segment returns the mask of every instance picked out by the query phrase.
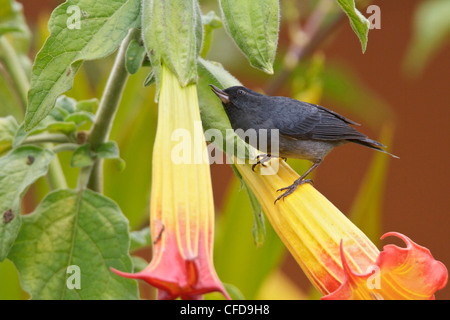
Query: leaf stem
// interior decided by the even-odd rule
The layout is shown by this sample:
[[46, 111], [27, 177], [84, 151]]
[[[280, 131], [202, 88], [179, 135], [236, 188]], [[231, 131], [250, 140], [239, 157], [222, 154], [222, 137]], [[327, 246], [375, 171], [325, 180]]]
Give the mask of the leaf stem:
[[56, 153], [67, 151], [73, 151], [77, 149], [81, 145], [74, 143], [63, 143], [65, 144], [60, 144], [52, 148], [52, 150], [55, 154]]
[[[132, 29], [122, 43], [116, 57], [115, 62], [108, 80], [102, 97], [100, 101], [98, 111], [88, 139], [92, 149], [96, 149], [101, 144], [107, 142], [117, 110], [119, 106], [123, 91], [129, 76], [125, 66], [126, 52], [129, 44], [133, 39], [137, 39], [140, 34], [139, 29]], [[87, 186], [90, 189], [100, 193], [103, 191], [103, 160], [97, 159], [93, 166]]]
[[67, 143], [72, 142], [66, 135], [62, 134], [36, 134], [38, 135], [31, 136], [25, 139], [22, 145], [29, 144], [51, 143]]

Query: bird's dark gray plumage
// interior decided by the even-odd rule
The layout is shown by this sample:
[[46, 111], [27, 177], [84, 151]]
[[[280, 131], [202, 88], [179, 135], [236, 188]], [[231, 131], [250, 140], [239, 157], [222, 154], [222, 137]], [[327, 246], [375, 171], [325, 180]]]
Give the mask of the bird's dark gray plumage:
[[285, 158], [296, 158], [310, 160], [314, 165], [290, 186], [279, 190], [285, 192], [274, 201], [284, 198], [294, 191], [298, 185], [311, 181], [305, 177], [317, 167], [326, 155], [335, 147], [350, 142], [356, 143], [394, 156], [382, 149], [384, 145], [369, 138], [350, 125], [360, 125], [333, 111], [318, 105], [308, 103], [286, 97], [262, 95], [243, 86], [235, 86], [223, 90], [211, 85], [214, 92], [220, 98], [234, 130], [241, 129], [245, 131], [252, 128], [258, 133], [259, 129], [279, 129], [279, 154], [272, 152], [269, 137], [266, 150], [262, 150], [260, 145], [252, 145], [268, 154], [257, 163], [262, 164], [273, 156]]

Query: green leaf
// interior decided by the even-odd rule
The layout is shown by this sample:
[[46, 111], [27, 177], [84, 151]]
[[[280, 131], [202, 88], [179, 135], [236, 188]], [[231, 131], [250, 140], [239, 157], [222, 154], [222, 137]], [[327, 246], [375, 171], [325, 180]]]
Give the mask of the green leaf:
[[125, 65], [128, 72], [128, 73], [133, 74], [137, 73], [137, 72], [142, 65], [143, 62], [146, 56], [146, 52], [144, 47], [140, 45], [138, 41], [134, 38], [130, 43], [127, 49], [126, 54], [126, 63]]
[[114, 141], [110, 141], [99, 145], [95, 151], [97, 156], [97, 157], [101, 158], [112, 159], [116, 159], [120, 158], [119, 149], [117, 143]]
[[258, 1], [250, 0], [220, 0], [220, 4], [224, 23], [226, 29], [238, 46], [246, 56], [253, 67], [258, 68], [269, 74], [273, 74], [273, 63], [275, 58], [278, 41], [279, 21], [279, 0], [262, 0]]
[[[9, 257], [15, 264], [18, 269], [23, 287], [31, 295], [32, 299], [81, 299], [85, 300], [94, 299], [137, 299], [138, 295], [136, 282], [116, 275], [110, 270], [111, 267], [132, 273], [132, 265], [128, 250], [130, 240], [128, 230], [128, 223], [117, 205], [111, 200], [90, 190], [79, 191], [75, 190], [59, 190], [49, 194], [41, 203], [32, 214], [23, 217], [23, 226]], [[71, 280], [70, 266], [79, 267], [80, 275], [80, 289], [72, 288], [66, 284], [77, 282]]]
[[363, 54], [366, 51], [368, 39], [368, 34], [370, 26], [370, 22], [356, 9], [354, 0], [336, 0], [339, 4], [348, 17], [352, 28], [360, 40], [362, 46], [362, 50]]
[[152, 242], [151, 231], [150, 227], [147, 227], [143, 229], [138, 231], [134, 231], [130, 233], [131, 239], [130, 251], [134, 251], [141, 248], [149, 246], [152, 246]]
[[58, 120], [62, 121], [67, 115], [75, 112], [77, 103], [75, 99], [69, 97], [62, 95], [64, 96], [59, 96], [56, 101], [54, 110], [52, 110], [52, 114], [60, 114], [61, 116], [59, 119], [56, 115], [55, 118]]
[[[73, 80], [83, 61], [102, 58], [114, 52], [125, 37], [130, 29], [139, 26], [140, 0], [120, 0], [116, 1], [102, 0], [68, 0], [53, 11], [49, 23], [50, 36], [38, 54], [32, 71], [31, 86], [28, 96], [28, 107], [25, 122], [25, 128], [28, 132], [50, 113], [58, 96], [72, 87]], [[69, 28], [71, 16], [76, 13], [68, 13], [68, 8], [73, 5], [77, 6], [82, 12], [80, 24], [80, 28]]]
[[193, 0], [175, 0], [169, 1], [143, 0], [143, 12], [142, 16], [143, 36], [144, 43], [152, 65], [152, 68], [155, 74], [157, 86], [159, 89], [161, 74], [160, 65], [163, 63], [168, 66], [170, 70], [176, 74], [181, 84], [185, 86], [191, 83], [195, 83], [197, 79], [196, 59], [199, 53], [201, 44], [199, 29], [201, 30], [201, 17], [199, 14], [200, 10], [198, 6], [198, 2]]
[[88, 110], [92, 110], [97, 103], [97, 99], [77, 102], [75, 99], [64, 96], [61, 96], [57, 98], [55, 106], [48, 116], [43, 119], [39, 124], [30, 131], [25, 131], [25, 125], [22, 124], [16, 134], [13, 143], [13, 147], [20, 145], [28, 137], [47, 131], [51, 133], [61, 133], [75, 140], [75, 134], [78, 128], [86, 121], [93, 122], [95, 117], [91, 112], [86, 111], [82, 111], [82, 107]]
[[[210, 129], [219, 130], [224, 138], [222, 142], [214, 141], [215, 145], [223, 151], [226, 151], [230, 156], [234, 155], [241, 159], [246, 159], [250, 158], [252, 153], [255, 149], [246, 143], [232, 130], [231, 125], [220, 100], [211, 90], [208, 84], [213, 84], [221, 88], [227, 88], [231, 86], [241, 85], [239, 81], [226, 71], [220, 64], [212, 62], [199, 58], [199, 72], [200, 76], [197, 88], [203, 128], [205, 131]], [[243, 150], [246, 154], [240, 154], [239, 150]]]
[[19, 126], [17, 122], [13, 116], [9, 116], [4, 118], [0, 118], [0, 154], [11, 148], [15, 135], [18, 130]]
[[70, 122], [74, 123], [78, 126], [86, 122], [94, 123], [95, 117], [92, 113], [84, 111], [77, 111], [67, 116], [63, 121], [71, 123]]
[[24, 146], [16, 149], [0, 159], [0, 255], [0, 261], [3, 261], [7, 255], [19, 231], [21, 224], [20, 207], [21, 209], [21, 198], [24, 194], [27, 188], [39, 178], [47, 173], [48, 167], [54, 156], [53, 152], [32, 146]]
[[126, 161], [120, 158], [116, 158], [116, 161], [115, 161], [117, 169], [119, 172], [123, 172], [125, 169], [126, 165]]
[[71, 163], [70, 163], [72, 167], [77, 168], [87, 167], [93, 165], [95, 156], [91, 150], [90, 149], [90, 145], [88, 144], [84, 144], [76, 149], [72, 154]]
[[76, 132], [77, 128], [76, 124], [73, 122], [56, 122], [49, 124], [46, 129], [47, 130], [52, 133], [62, 133], [68, 136], [70, 136]]
[[81, 111], [92, 113], [94, 113], [98, 106], [99, 102], [100, 101], [96, 98], [93, 98], [93, 99], [78, 101], [76, 104], [76, 110]]
[[433, 55], [435, 53], [447, 42], [448, 43], [450, 36], [450, 2], [447, 0], [434, 0], [432, 1], [424, 1], [418, 4], [414, 19], [414, 28], [412, 40], [406, 57], [405, 66], [414, 73], [420, 72]]

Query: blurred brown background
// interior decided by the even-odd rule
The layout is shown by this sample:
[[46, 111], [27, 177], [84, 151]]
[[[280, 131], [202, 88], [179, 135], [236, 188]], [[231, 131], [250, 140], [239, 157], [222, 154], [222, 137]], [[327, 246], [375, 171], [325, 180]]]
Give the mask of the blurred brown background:
[[[394, 112], [395, 136], [391, 152], [400, 156], [401, 160], [391, 159], [384, 198], [383, 232], [395, 231], [405, 234], [417, 243], [429, 248], [435, 258], [450, 266], [449, 236], [450, 220], [450, 198], [449, 193], [450, 169], [447, 162], [450, 155], [448, 140], [450, 136], [450, 57], [450, 48], [448, 44], [438, 52], [418, 77], [414, 78], [408, 77], [401, 68], [412, 35], [412, 18], [416, 7], [420, 0], [398, 1], [374, 1], [381, 9], [381, 30], [370, 30], [367, 52], [362, 55], [359, 41], [351, 29], [347, 20], [341, 24], [338, 31], [328, 40], [323, 48], [327, 60], [335, 60], [347, 67], [374, 92], [387, 102]], [[348, 212], [373, 155], [369, 149], [349, 145], [338, 149], [329, 155], [317, 172], [314, 186], [343, 212]], [[49, 13], [61, 1], [51, 0], [19, 0], [24, 6], [24, 10], [31, 28], [39, 17]], [[213, 166], [214, 195], [218, 205], [231, 175], [231, 170], [225, 166]], [[294, 260], [288, 257], [284, 267], [286, 271], [298, 279], [299, 284], [305, 283], [304, 279], [299, 278], [299, 269]], [[450, 299], [450, 286], [436, 293], [436, 299]], [[380, 133], [363, 126], [361, 130], [375, 138]], [[338, 105], [325, 105], [337, 111], [341, 110]], [[388, 243], [393, 239], [389, 238], [383, 244]]]

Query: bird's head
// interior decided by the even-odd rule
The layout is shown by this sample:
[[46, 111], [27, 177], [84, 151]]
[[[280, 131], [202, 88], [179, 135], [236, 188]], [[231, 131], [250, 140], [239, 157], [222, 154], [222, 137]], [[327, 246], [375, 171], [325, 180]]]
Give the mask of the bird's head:
[[232, 106], [236, 107], [240, 109], [249, 109], [257, 107], [261, 104], [261, 100], [264, 96], [254, 91], [242, 86], [235, 86], [222, 90], [211, 84], [212, 91], [219, 97], [225, 107]]

